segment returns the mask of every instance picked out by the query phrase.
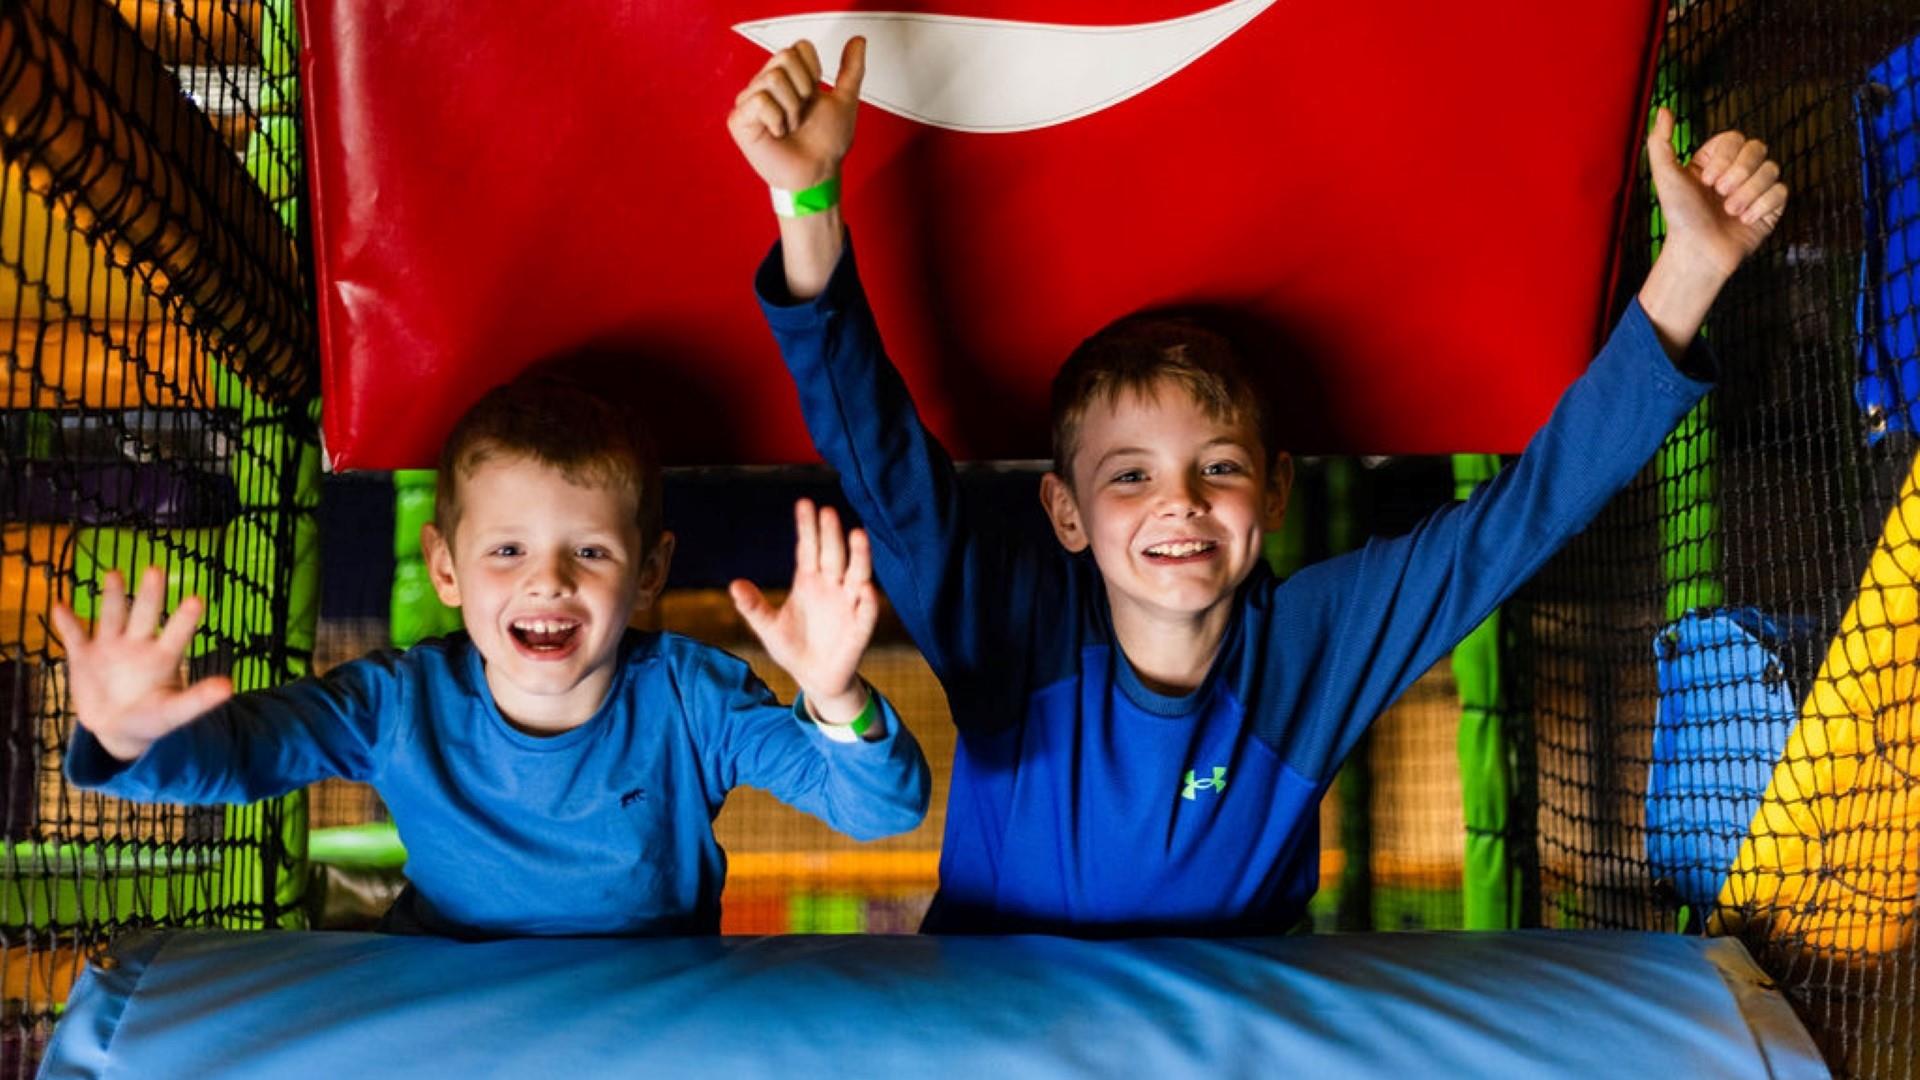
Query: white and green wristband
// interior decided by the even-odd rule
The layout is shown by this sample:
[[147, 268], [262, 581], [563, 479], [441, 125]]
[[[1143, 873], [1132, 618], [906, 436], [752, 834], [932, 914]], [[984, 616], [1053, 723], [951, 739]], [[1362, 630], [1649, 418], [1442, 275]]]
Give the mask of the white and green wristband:
[[837, 176], [797, 192], [775, 187], [770, 188], [774, 211], [781, 217], [798, 218], [826, 211], [838, 205], [840, 192], [840, 181]]
[[832, 724], [822, 720], [809, 698], [805, 704], [808, 716], [824, 736], [830, 740], [849, 743], [863, 741], [868, 732], [879, 722], [879, 694], [868, 685], [866, 703], [852, 721], [846, 724]]

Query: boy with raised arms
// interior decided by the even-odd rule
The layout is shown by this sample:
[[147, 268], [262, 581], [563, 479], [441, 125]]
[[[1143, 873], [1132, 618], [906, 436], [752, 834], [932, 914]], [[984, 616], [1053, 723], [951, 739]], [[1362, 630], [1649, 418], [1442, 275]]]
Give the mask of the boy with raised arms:
[[831, 90], [809, 43], [778, 52], [739, 94], [727, 124], [746, 161], [774, 191], [780, 239], [755, 279], [762, 306], [796, 384], [811, 435], [873, 538], [876, 575], [947, 691], [959, 733], [937, 896], [923, 928], [933, 932], [1050, 932], [1079, 935], [1276, 933], [1297, 924], [1317, 883], [1317, 802], [1370, 721], [1594, 517], [1708, 389], [1696, 332], [1723, 283], [1778, 223], [1788, 194], [1762, 144], [1728, 131], [1705, 143], [1683, 167], [1669, 145], [1673, 120], [1662, 111], [1647, 145], [1669, 236], [1644, 285], [1588, 371], [1570, 386], [1524, 455], [1465, 503], [1438, 512], [1411, 532], [1277, 580], [1263, 564], [1261, 538], [1285, 513], [1292, 468], [1228, 342], [1185, 321], [1135, 315], [1093, 335], [1066, 362], [1053, 384], [1054, 463], [1039, 492], [1059, 544], [1043, 550], [967, 507], [947, 455], [922, 425], [868, 310], [837, 200], [839, 167], [852, 142], [866, 47], [851, 42]]
[[440, 457], [435, 521], [422, 532], [435, 590], [460, 611], [465, 632], [347, 663], [321, 677], [235, 697], [223, 677], [182, 686], [178, 672], [204, 605], [189, 597], [161, 624], [165, 581], [149, 568], [129, 604], [119, 574], [108, 573], [92, 633], [65, 607], [55, 607], [52, 621], [66, 647], [76, 720], [66, 768], [73, 782], [135, 800], [233, 804], [271, 797], [331, 775], [369, 783], [383, 796], [408, 851], [408, 888], [387, 917], [387, 929], [465, 937], [717, 933], [726, 862], [710, 825], [731, 787], [754, 785], [854, 836], [869, 839], [915, 828], [928, 808], [928, 771], [920, 749], [892, 709], [855, 674], [874, 626], [877, 603], [864, 533], [843, 534], [834, 511], [798, 503], [795, 577], [787, 601], [776, 609], [749, 582], [734, 583], [734, 601], [773, 659], [794, 676], [802, 692], [792, 709], [780, 706], [742, 660], [681, 636], [628, 628], [663, 588], [675, 541], [661, 526], [660, 469], [642, 429], [628, 411], [571, 379], [539, 369], [489, 393], [458, 422]]

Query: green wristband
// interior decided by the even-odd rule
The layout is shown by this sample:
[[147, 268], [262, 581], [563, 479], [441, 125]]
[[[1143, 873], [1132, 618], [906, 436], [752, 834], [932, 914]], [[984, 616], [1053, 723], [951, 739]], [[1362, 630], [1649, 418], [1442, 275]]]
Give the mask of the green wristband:
[[867, 701], [862, 709], [848, 724], [830, 724], [823, 720], [813, 706], [811, 699], [804, 699], [804, 708], [808, 718], [821, 733], [832, 741], [851, 743], [863, 741], [866, 734], [875, 727], [879, 719], [879, 695], [869, 685]]
[[839, 203], [840, 179], [836, 176], [811, 187], [798, 191], [790, 191], [775, 187], [770, 189], [775, 213], [783, 217], [796, 218], [822, 212], [832, 208]]
[[847, 727], [857, 738], [864, 738], [867, 733], [874, 725], [878, 718], [877, 695], [869, 689], [867, 701], [860, 712]]

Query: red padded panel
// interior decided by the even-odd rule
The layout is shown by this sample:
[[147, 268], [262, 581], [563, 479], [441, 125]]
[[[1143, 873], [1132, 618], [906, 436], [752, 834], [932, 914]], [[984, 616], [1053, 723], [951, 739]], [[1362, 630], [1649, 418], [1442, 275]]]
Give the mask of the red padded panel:
[[[1203, 301], [1244, 306], [1301, 346], [1265, 357], [1291, 389], [1280, 402], [1293, 450], [1379, 453], [1518, 450], [1592, 352], [1662, 4], [1649, 0], [1277, 2], [1196, 62], [1139, 95], [1069, 123], [1013, 134], [953, 133], [866, 107], [846, 180], [849, 219], [880, 322], [930, 424], [962, 458], [1044, 457], [1046, 382], [1072, 345], [1106, 320], [1146, 305]], [[485, 389], [547, 353], [588, 346], [622, 354], [650, 401], [670, 463], [764, 463], [813, 459], [787, 380], [753, 304], [749, 275], [776, 232], [763, 189], [733, 149], [722, 122], [735, 94], [766, 57], [731, 24], [823, 8], [780, 0], [529, 6], [500, 0], [305, 0], [302, 12], [326, 386], [326, 446], [339, 469], [427, 465], [451, 420]], [[860, 7], [1109, 26], [1205, 11], [1206, 0], [915, 0]]]

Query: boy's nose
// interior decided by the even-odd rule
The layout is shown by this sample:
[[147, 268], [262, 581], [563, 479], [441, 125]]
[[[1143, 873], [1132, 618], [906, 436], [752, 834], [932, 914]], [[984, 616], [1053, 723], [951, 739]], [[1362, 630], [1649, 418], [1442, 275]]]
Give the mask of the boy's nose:
[[554, 556], [535, 560], [527, 583], [529, 590], [541, 595], [562, 594], [572, 591], [574, 584], [571, 561], [563, 557]]
[[1162, 512], [1189, 517], [1207, 512], [1210, 507], [1207, 500], [1203, 484], [1198, 476], [1187, 476], [1174, 483], [1167, 492]]

